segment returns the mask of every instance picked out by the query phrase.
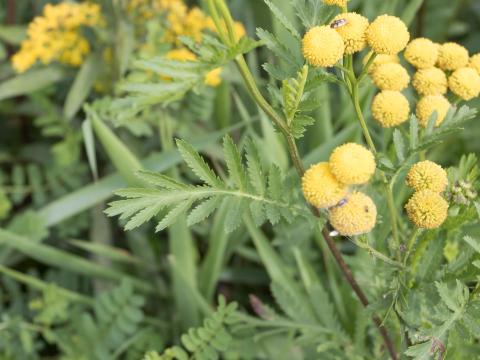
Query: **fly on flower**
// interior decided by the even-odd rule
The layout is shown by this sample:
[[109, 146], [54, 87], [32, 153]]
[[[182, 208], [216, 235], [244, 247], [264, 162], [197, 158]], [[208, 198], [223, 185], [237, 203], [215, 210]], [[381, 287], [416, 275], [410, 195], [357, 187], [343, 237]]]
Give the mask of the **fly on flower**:
[[340, 27], [344, 26], [348, 23], [347, 19], [345, 19], [341, 18], [343, 19], [334, 20], [330, 25], [330, 26], [332, 29], [336, 29]]

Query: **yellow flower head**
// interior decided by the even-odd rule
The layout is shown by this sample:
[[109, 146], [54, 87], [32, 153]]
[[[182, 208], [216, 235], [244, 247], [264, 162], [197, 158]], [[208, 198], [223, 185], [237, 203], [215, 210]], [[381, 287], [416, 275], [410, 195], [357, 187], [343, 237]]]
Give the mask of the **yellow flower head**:
[[[380, 55], [380, 54], [375, 57], [368, 70], [368, 73], [371, 75], [378, 67], [378, 66], [389, 63], [395, 63], [399, 64], [400, 60], [397, 55]], [[373, 52], [369, 52], [362, 60], [362, 62], [364, 66], [367, 64], [369, 59]]]
[[470, 58], [469, 67], [470, 67], [474, 68], [480, 76], [480, 53], [479, 53], [474, 55]]
[[410, 35], [406, 26], [398, 17], [387, 15], [381, 15], [374, 20], [367, 29], [366, 35], [368, 43], [374, 52], [378, 54], [395, 55], [404, 49], [408, 43]]
[[377, 210], [375, 205], [371, 198], [360, 192], [354, 192], [336, 206], [331, 208], [329, 211], [329, 220], [334, 229], [341, 235], [346, 236], [355, 236], [370, 232], [374, 227], [376, 222]]
[[25, 71], [34, 65], [38, 60], [44, 64], [48, 64], [54, 61], [58, 61], [66, 65], [73, 66], [80, 66], [87, 55], [90, 51], [90, 45], [87, 39], [83, 35], [81, 31], [81, 27], [102, 26], [104, 23], [101, 14], [101, 7], [97, 4], [85, 3], [79, 4], [63, 2], [57, 5], [47, 4], [44, 8], [43, 15], [37, 17], [29, 24], [27, 32], [27, 38], [22, 42], [20, 50], [11, 58], [13, 67], [17, 72], [21, 72]]
[[222, 68], [219, 67], [211, 71], [205, 76], [205, 81], [204, 79], [205, 84], [209, 86], [214, 87], [218, 86], [221, 82], [222, 80], [221, 76]]
[[416, 191], [428, 190], [437, 193], [444, 192], [448, 184], [447, 172], [439, 165], [431, 161], [426, 160], [417, 163], [412, 166], [406, 176], [406, 183]]
[[347, 186], [338, 181], [331, 172], [328, 162], [323, 162], [312, 166], [305, 173], [302, 179], [302, 187], [304, 196], [308, 203], [318, 208], [327, 208], [335, 205], [347, 195]]
[[448, 85], [447, 78], [444, 72], [437, 68], [433, 67], [426, 69], [421, 69], [416, 72], [413, 78], [412, 84], [415, 89], [419, 94], [424, 96], [429, 95], [439, 95], [447, 93]]
[[303, 39], [303, 54], [305, 58], [311, 65], [319, 67], [330, 67], [334, 65], [343, 57], [344, 51], [344, 43], [342, 37], [333, 29], [328, 26], [317, 26], [310, 29], [305, 35]]
[[347, 1], [349, 0], [323, 0], [323, 1], [326, 5], [342, 7], [343, 8], [347, 6]]
[[363, 146], [353, 143], [348, 143], [336, 148], [331, 155], [329, 161], [330, 169], [333, 175], [341, 182], [348, 185], [363, 184], [369, 181], [375, 171], [376, 166], [374, 157], [371, 151], [370, 151]]
[[417, 69], [421, 69], [433, 67], [436, 63], [438, 58], [439, 49], [439, 45], [426, 38], [419, 38], [412, 40], [406, 48], [404, 54], [405, 59], [412, 65]]
[[368, 19], [356, 13], [352, 12], [350, 13], [343, 13], [336, 16], [332, 21], [330, 25], [333, 28], [339, 33], [343, 40], [345, 45], [345, 54], [352, 54], [362, 50], [367, 46], [365, 34], [369, 24]]
[[166, 54], [166, 58], [170, 60], [185, 61], [196, 61], [197, 58], [195, 54], [186, 48], [178, 48], [180, 49], [175, 49], [171, 50]]
[[455, 43], [451, 42], [443, 44], [439, 47], [439, 51], [437, 63], [438, 67], [444, 70], [455, 70], [468, 65], [469, 59], [469, 55], [468, 50], [464, 47]]
[[449, 77], [448, 82], [449, 87], [452, 92], [459, 97], [464, 100], [470, 100], [475, 97], [479, 96], [480, 90], [480, 75], [472, 68], [465, 67], [458, 69]]
[[430, 190], [423, 190], [414, 193], [405, 206], [406, 211], [409, 218], [417, 227], [427, 229], [434, 229], [440, 227], [446, 219], [448, 215], [448, 203], [442, 196], [437, 193]]
[[420, 125], [424, 128], [426, 128], [431, 117], [434, 112], [438, 113], [437, 114], [437, 119], [435, 125], [438, 126], [443, 122], [447, 113], [451, 106], [448, 100], [442, 95], [429, 95], [420, 99], [417, 104], [416, 109], [416, 115]]
[[406, 88], [410, 81], [410, 77], [406, 69], [397, 63], [387, 63], [377, 66], [376, 69], [371, 74], [372, 79], [375, 85], [382, 90], [389, 90], [400, 91]]
[[410, 112], [410, 108], [408, 100], [402, 93], [395, 91], [385, 90], [376, 95], [373, 101], [371, 110], [374, 118], [380, 125], [386, 128], [393, 127], [399, 125], [407, 120]]

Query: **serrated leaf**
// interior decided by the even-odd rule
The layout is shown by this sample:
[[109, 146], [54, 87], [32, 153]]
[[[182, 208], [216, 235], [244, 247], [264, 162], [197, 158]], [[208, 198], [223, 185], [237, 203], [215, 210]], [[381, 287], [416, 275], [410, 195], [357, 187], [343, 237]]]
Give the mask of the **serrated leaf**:
[[146, 183], [163, 188], [173, 190], [179, 190], [188, 189], [188, 186], [168, 176], [158, 173], [147, 171], [137, 171], [136, 176], [142, 180]]
[[182, 157], [187, 164], [194, 173], [203, 181], [211, 186], [218, 188], [223, 188], [224, 184], [217, 176], [200, 155], [194, 149], [191, 145], [186, 142], [182, 140], [177, 140], [177, 145]]
[[263, 196], [265, 193], [266, 183], [266, 179], [263, 173], [263, 169], [258, 149], [251, 138], [246, 144], [246, 148], [247, 170], [248, 174], [250, 183], [255, 191], [257, 195]]
[[241, 190], [246, 190], [247, 186], [246, 174], [243, 167], [240, 153], [237, 147], [234, 143], [231, 137], [227, 135], [224, 137], [223, 146], [225, 160], [230, 176], [233, 180], [237, 187]]
[[231, 233], [239, 227], [242, 221], [243, 215], [247, 204], [244, 198], [229, 198], [227, 204], [226, 214], [225, 221], [225, 230], [227, 233]]
[[206, 219], [220, 206], [221, 198], [217, 197], [213, 197], [203, 202], [194, 208], [190, 213], [187, 218], [187, 225], [192, 226]]
[[288, 32], [298, 40], [302, 40], [300, 35], [294, 26], [280, 10], [278, 7], [269, 0], [263, 0], [270, 9], [272, 13]]
[[393, 138], [396, 154], [398, 159], [400, 163], [403, 163], [405, 159], [405, 144], [403, 136], [401, 132], [397, 129], [395, 129], [393, 133]]
[[159, 232], [170, 226], [176, 222], [182, 214], [184, 214], [191, 207], [192, 203], [191, 201], [186, 201], [184, 202], [179, 204], [170, 211], [157, 225], [155, 231]]

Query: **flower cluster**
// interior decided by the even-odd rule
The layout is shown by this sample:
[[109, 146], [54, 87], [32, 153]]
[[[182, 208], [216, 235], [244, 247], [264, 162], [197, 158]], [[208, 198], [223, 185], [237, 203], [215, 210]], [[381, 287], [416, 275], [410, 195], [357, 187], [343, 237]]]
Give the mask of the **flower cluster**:
[[38, 61], [47, 64], [57, 61], [63, 64], [76, 67], [81, 65], [87, 55], [90, 51], [90, 45], [88, 40], [82, 33], [81, 28], [102, 25], [103, 23], [100, 6], [96, 4], [86, 3], [79, 4], [73, 3], [61, 3], [57, 5], [46, 4], [42, 15], [35, 18], [29, 25], [27, 33], [27, 39], [22, 42], [20, 50], [12, 57], [11, 61], [14, 68], [17, 72], [23, 72], [29, 69]]
[[322, 162], [314, 165], [306, 171], [302, 179], [302, 187], [305, 198], [313, 206], [323, 209], [328, 209], [330, 222], [338, 233], [345, 236], [353, 236], [369, 232], [376, 224], [376, 207], [372, 200], [366, 195], [357, 191], [350, 192], [348, 186], [366, 184], [374, 174], [376, 166], [373, 154], [363, 146], [353, 143], [348, 143], [336, 148], [332, 153], [328, 162]]
[[448, 185], [447, 173], [442, 167], [435, 163], [427, 160], [416, 163], [412, 166], [407, 174], [406, 181], [407, 185], [414, 189], [414, 193], [407, 203], [405, 207], [408, 216], [415, 225], [420, 228], [432, 229], [437, 228], [444, 222], [448, 214], [448, 203], [441, 195], [446, 189]]

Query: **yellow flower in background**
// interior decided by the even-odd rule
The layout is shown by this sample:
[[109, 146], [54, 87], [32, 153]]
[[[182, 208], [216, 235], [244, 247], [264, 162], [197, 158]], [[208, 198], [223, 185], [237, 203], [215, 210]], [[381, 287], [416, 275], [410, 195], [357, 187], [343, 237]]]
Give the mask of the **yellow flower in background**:
[[410, 38], [410, 35], [406, 26], [398, 17], [387, 15], [381, 15], [374, 20], [367, 29], [366, 36], [368, 43], [374, 52], [378, 54], [395, 55], [404, 49], [407, 45]]
[[446, 171], [439, 165], [431, 161], [426, 160], [417, 163], [412, 166], [406, 176], [406, 184], [414, 189], [415, 191], [428, 190], [438, 193], [444, 192], [448, 184], [448, 179]]
[[347, 4], [348, 0], [323, 0], [323, 1], [326, 5], [342, 7], [342, 8], [347, 6]]
[[442, 196], [435, 192], [428, 190], [423, 190], [414, 193], [405, 206], [406, 211], [409, 218], [417, 227], [427, 229], [434, 229], [440, 227], [446, 219], [448, 215], [448, 203]]
[[306, 60], [312, 65], [318, 67], [330, 67], [335, 65], [344, 55], [344, 43], [342, 37], [333, 29], [328, 26], [316, 26], [318, 27], [311, 28], [305, 35], [303, 39], [303, 54]]
[[166, 58], [170, 60], [185, 61], [193, 61], [197, 60], [197, 58], [195, 54], [186, 48], [179, 48], [177, 49], [173, 49], [168, 52], [167, 51]]
[[347, 186], [338, 181], [331, 172], [329, 164], [326, 161], [312, 166], [305, 173], [302, 179], [302, 187], [304, 196], [308, 203], [318, 208], [327, 208], [335, 205], [343, 199], [347, 194]]
[[329, 220], [332, 226], [340, 235], [347, 236], [354, 236], [364, 234], [370, 232], [374, 227], [376, 223], [377, 210], [375, 205], [371, 198], [360, 192], [354, 192], [339, 204], [329, 210]]
[[100, 5], [88, 3], [77, 4], [65, 2], [57, 5], [46, 4], [42, 16], [38, 16], [29, 24], [27, 32], [27, 39], [22, 42], [20, 50], [12, 57], [11, 61], [14, 68], [17, 72], [24, 72], [34, 65], [38, 61], [47, 64], [57, 61], [66, 65], [77, 67], [81, 65], [90, 51], [90, 45], [88, 41], [81, 32], [81, 26], [102, 26], [104, 22], [101, 13]]
[[480, 53], [473, 55], [470, 59], [469, 66], [475, 69], [480, 76]]
[[353, 143], [348, 143], [336, 148], [331, 155], [329, 161], [330, 169], [333, 175], [341, 182], [348, 185], [363, 184], [369, 181], [375, 172], [376, 166], [374, 157], [371, 151], [361, 145]]
[[213, 87], [214, 87], [218, 86], [221, 82], [222, 80], [221, 76], [222, 68], [217, 68], [207, 73], [207, 74], [204, 81], [206, 85]]
[[353, 13], [343, 13], [336, 16], [330, 24], [330, 27], [335, 29], [339, 33], [343, 40], [345, 47], [344, 54], [352, 54], [362, 50], [367, 46], [365, 34], [369, 24], [368, 19], [356, 13], [352, 12]]
[[397, 63], [387, 63], [377, 66], [376, 69], [371, 74], [372, 79], [375, 85], [382, 90], [389, 90], [400, 91], [408, 87], [410, 81], [410, 77], [406, 69]]
[[431, 117], [434, 112], [438, 113], [437, 114], [437, 118], [435, 126], [439, 126], [444, 120], [447, 113], [451, 106], [450, 102], [442, 95], [430, 95], [423, 97], [417, 102], [416, 111], [416, 116], [420, 125], [424, 128], [426, 128]]
[[469, 59], [469, 55], [468, 50], [464, 47], [458, 44], [451, 42], [443, 44], [439, 48], [439, 52], [438, 56], [437, 65], [440, 69], [447, 70], [455, 70], [468, 65]]
[[387, 128], [396, 126], [401, 124], [407, 120], [410, 112], [410, 108], [408, 100], [402, 93], [395, 91], [385, 90], [376, 95], [373, 101], [371, 110], [374, 118], [381, 126]]
[[[389, 63], [395, 63], [399, 64], [400, 60], [398, 56], [396, 55], [385, 55], [377, 54], [370, 66], [371, 67], [367, 70], [370, 75], [381, 65]], [[370, 57], [370, 56], [374, 53], [370, 52], [362, 59], [362, 62], [364, 66], [367, 64]]]
[[475, 69], [466, 67], [455, 70], [448, 80], [448, 85], [451, 91], [456, 95], [462, 99], [467, 101], [479, 96], [480, 90], [480, 76]]
[[448, 89], [448, 83], [447, 78], [444, 72], [438, 68], [432, 67], [434, 68], [422, 69], [418, 70], [415, 74], [413, 78], [412, 84], [415, 89], [419, 94], [424, 96], [429, 95], [438, 95], [445, 94]]
[[434, 67], [437, 61], [439, 52], [439, 45], [426, 38], [418, 38], [411, 41], [406, 48], [404, 52], [404, 56], [407, 61], [417, 69], [422, 69]]

